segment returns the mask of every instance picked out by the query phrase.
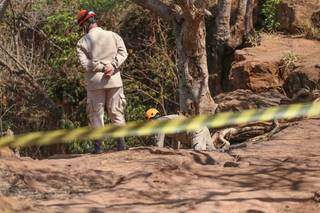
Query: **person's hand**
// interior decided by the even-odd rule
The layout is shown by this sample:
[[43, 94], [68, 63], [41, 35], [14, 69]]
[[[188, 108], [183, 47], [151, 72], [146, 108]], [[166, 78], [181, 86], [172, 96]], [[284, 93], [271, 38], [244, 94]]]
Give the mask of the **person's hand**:
[[114, 66], [113, 68], [112, 64], [108, 63], [109, 64], [105, 65], [104, 72], [105, 77], [108, 79], [113, 75], [114, 71]]

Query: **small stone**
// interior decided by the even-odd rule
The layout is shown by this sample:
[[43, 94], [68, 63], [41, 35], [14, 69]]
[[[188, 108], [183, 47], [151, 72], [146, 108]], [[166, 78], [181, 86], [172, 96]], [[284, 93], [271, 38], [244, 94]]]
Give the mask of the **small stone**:
[[224, 167], [239, 167], [239, 164], [234, 162], [225, 162], [223, 166]]
[[314, 195], [313, 200], [317, 202], [320, 202], [320, 190], [319, 192], [315, 192]]

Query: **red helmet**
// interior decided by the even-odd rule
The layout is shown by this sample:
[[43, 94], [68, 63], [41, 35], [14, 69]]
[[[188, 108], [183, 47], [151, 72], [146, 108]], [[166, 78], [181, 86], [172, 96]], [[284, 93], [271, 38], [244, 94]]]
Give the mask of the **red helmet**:
[[77, 20], [76, 20], [78, 25], [81, 26], [89, 19], [92, 17], [96, 17], [96, 14], [92, 11], [85, 10], [81, 10], [78, 14], [77, 16]]

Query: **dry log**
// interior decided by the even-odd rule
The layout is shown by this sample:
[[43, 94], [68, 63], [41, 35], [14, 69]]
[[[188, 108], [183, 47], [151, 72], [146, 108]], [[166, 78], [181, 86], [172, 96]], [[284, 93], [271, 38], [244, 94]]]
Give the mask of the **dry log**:
[[247, 145], [243, 144], [250, 142], [255, 142], [268, 140], [275, 134], [293, 124], [285, 124], [287, 123], [281, 124], [276, 120], [273, 122], [258, 122], [249, 124], [245, 126], [242, 126], [220, 130], [214, 133], [212, 137], [215, 148], [219, 151], [226, 151], [230, 149], [239, 148]]

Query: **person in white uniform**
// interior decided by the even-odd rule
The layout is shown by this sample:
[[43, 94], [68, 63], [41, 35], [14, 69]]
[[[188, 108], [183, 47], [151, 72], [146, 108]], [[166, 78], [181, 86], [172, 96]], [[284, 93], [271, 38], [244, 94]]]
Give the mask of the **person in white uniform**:
[[[111, 31], [107, 31], [99, 27], [96, 22], [96, 15], [94, 12], [86, 10], [81, 10], [77, 17], [77, 24], [84, 30], [85, 34], [77, 43], [77, 55], [81, 64], [85, 70], [85, 74], [87, 95], [87, 111], [90, 122], [90, 126], [95, 127], [104, 127], [104, 112], [106, 107], [107, 114], [113, 123], [117, 125], [124, 125], [125, 121], [124, 110], [126, 103], [123, 87], [123, 83], [120, 75], [119, 68], [127, 58], [128, 54], [124, 43], [121, 37], [117, 34]], [[117, 140], [117, 150], [125, 150], [126, 148], [124, 137]], [[95, 141], [95, 148], [94, 153], [102, 153], [102, 141]]]

